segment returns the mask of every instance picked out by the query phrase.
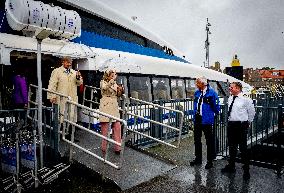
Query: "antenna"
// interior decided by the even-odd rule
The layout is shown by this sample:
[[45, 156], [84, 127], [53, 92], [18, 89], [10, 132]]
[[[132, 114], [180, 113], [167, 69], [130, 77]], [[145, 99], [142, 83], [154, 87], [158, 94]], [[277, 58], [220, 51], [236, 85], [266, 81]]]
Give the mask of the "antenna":
[[208, 19], [207, 17], [206, 30], [206, 39], [205, 43], [206, 55], [206, 59], [204, 63], [204, 67], [209, 68], [209, 63], [210, 65], [209, 58], [209, 47], [210, 43], [209, 40], [209, 36], [211, 33], [209, 28], [211, 25], [208, 20]]

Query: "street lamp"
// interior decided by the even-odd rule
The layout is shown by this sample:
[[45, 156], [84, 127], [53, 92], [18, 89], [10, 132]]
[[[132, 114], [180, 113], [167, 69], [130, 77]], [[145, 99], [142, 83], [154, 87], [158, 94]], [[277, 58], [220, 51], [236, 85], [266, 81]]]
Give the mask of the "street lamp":
[[209, 36], [211, 33], [209, 28], [211, 25], [208, 20], [208, 19], [207, 17], [206, 30], [206, 39], [205, 43], [206, 55], [206, 59], [204, 63], [204, 67], [209, 68], [209, 47], [210, 43], [209, 40]]

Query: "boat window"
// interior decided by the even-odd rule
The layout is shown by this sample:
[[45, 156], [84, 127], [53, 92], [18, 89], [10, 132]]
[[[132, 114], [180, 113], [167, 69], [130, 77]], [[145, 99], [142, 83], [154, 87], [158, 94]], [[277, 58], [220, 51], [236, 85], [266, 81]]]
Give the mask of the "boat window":
[[154, 100], [161, 100], [161, 99], [165, 100], [169, 100], [170, 98], [170, 92], [169, 79], [167, 78], [153, 78], [153, 90]]
[[180, 99], [185, 98], [185, 84], [183, 79], [171, 79], [171, 83], [172, 95], [172, 99]]
[[137, 98], [141, 100], [150, 101], [152, 100], [151, 93], [151, 89], [150, 78], [148, 77], [137, 77], [131, 76], [129, 77], [129, 81], [130, 89], [129, 87], [130, 96], [134, 98]]
[[194, 93], [196, 89], [195, 82], [196, 81], [192, 79], [190, 80], [186, 80], [186, 98], [192, 98], [194, 97]]

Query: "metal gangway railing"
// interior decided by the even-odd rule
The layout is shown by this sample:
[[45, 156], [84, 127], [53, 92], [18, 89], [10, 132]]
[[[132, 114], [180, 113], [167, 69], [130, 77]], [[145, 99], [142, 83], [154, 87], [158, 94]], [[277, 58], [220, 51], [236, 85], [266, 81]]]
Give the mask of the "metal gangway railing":
[[[63, 128], [63, 141], [67, 142], [70, 146], [69, 153], [69, 160], [72, 161], [73, 153], [73, 147], [74, 147], [90, 155], [90, 156], [95, 158], [117, 169], [120, 169], [122, 165], [124, 148], [124, 141], [127, 129], [127, 124], [125, 120], [121, 119], [105, 113], [101, 112], [98, 110], [92, 109], [83, 105], [76, 103], [72, 101], [67, 101], [66, 103], [66, 107], [65, 111]], [[91, 113], [93, 113], [109, 118], [109, 126], [107, 136], [105, 136], [95, 131], [89, 129], [75, 122], [71, 119], [70, 118], [67, 112], [70, 107], [71, 109], [71, 106], [76, 106], [74, 107], [79, 109], [79, 108], [84, 111], [85, 110]], [[87, 133], [95, 136], [100, 140], [98, 141], [105, 140], [107, 141], [107, 146], [104, 154], [102, 151], [94, 152], [91, 151], [87, 148], [79, 144], [74, 142], [75, 130], [75, 128], [82, 130]], [[118, 142], [112, 139], [111, 138], [110, 136], [112, 124], [113, 120], [121, 123], [122, 129], [122, 138], [121, 142]], [[109, 153], [109, 143], [111, 143], [120, 147], [120, 158], [118, 164], [115, 163], [108, 159]], [[66, 133], [64, 132], [71, 126], [72, 130], [71, 131], [71, 139], [67, 139], [66, 137]], [[94, 140], [96, 140], [95, 137]]]
[[[65, 112], [63, 120], [62, 137], [63, 141], [69, 144], [69, 160], [72, 161], [72, 154], [74, 147], [84, 152], [97, 159], [98, 159], [111, 166], [118, 169], [122, 166], [123, 151], [121, 152], [120, 156], [120, 160], [117, 164], [109, 160], [108, 159], [108, 150], [105, 155], [100, 155], [99, 153], [95, 153], [91, 151], [86, 147], [84, 147], [78, 143], [75, 143], [74, 138], [75, 128], [83, 131], [95, 136], [101, 140], [105, 140], [110, 143], [120, 146], [123, 150], [125, 140], [125, 132], [132, 132], [136, 134], [160, 143], [173, 147], [177, 148], [180, 144], [181, 132], [183, 121], [183, 112], [178, 110], [172, 109], [165, 107], [152, 103], [132, 98], [128, 99], [136, 102], [136, 107], [143, 108], [146, 104], [148, 108], [153, 109], [153, 113], [156, 110], [162, 109], [170, 113], [174, 112], [176, 117], [179, 117], [179, 128], [167, 124], [162, 121], [152, 119], [136, 112], [129, 112], [129, 104], [128, 107], [128, 112], [125, 104], [121, 106], [120, 110], [124, 119], [117, 118], [99, 111], [74, 102], [70, 100], [68, 96], [63, 95], [60, 93], [53, 92], [47, 89], [43, 89], [43, 91], [52, 93], [56, 95], [65, 99], [65, 108], [64, 106]], [[121, 122], [123, 127], [123, 134], [121, 143], [116, 142], [110, 138], [111, 132], [111, 124], [109, 124], [109, 128], [107, 136], [104, 136], [97, 132], [93, 131], [87, 127], [83, 125], [77, 123], [69, 114], [70, 110], [73, 106], [75, 112], [77, 112], [77, 109], [81, 109], [89, 117], [98, 117], [98, 115], [106, 116], [110, 118], [110, 123], [113, 120]], [[137, 120], [143, 120], [153, 125], [155, 124], [164, 129], [169, 130], [174, 130], [177, 134], [177, 145], [173, 145], [167, 141], [167, 137], [160, 139], [158, 137], [149, 135], [137, 130], [134, 128], [127, 128], [127, 122], [129, 115], [133, 117]], [[72, 129], [71, 134], [71, 139], [66, 139], [66, 134], [70, 125]], [[37, 105], [36, 98], [35, 101], [31, 100], [31, 104]], [[31, 85], [32, 88], [37, 89], [37, 86]], [[59, 109], [59, 116], [62, 116]], [[96, 88], [86, 87], [92, 89], [98, 89]], [[86, 101], [86, 97], [84, 97], [84, 101]], [[125, 96], [123, 101], [125, 101]], [[138, 108], [133, 108], [136, 110]], [[58, 123], [59, 128], [60, 123]]]
[[[87, 106], [92, 109], [98, 109], [99, 103], [100, 105], [98, 94], [99, 96], [100, 88], [94, 87], [93, 86], [85, 85], [83, 95], [83, 99], [82, 104], [85, 106]], [[94, 114], [94, 112], [88, 111], [86, 109], [80, 112], [83, 114], [88, 116], [88, 129], [91, 129], [92, 123], [93, 121], [94, 123], [94, 119], [98, 119], [98, 115]], [[89, 93], [89, 98], [88, 96]]]
[[[182, 127], [182, 135], [191, 135], [193, 128], [193, 101], [190, 97], [185, 99], [178, 99], [160, 100], [156, 100], [151, 102], [158, 105], [164, 107], [171, 109], [170, 111], [166, 109], [159, 108], [155, 110], [152, 108], [140, 108], [135, 110], [136, 106], [137, 106], [136, 101], [131, 100], [130, 107], [130, 111], [134, 111], [141, 114], [148, 114], [148, 117], [152, 117], [150, 118], [159, 121], [175, 127], [180, 128], [180, 121], [181, 115], [171, 110], [176, 110], [184, 112]], [[155, 135], [160, 135], [161, 138], [165, 138], [170, 140], [175, 138], [177, 135], [176, 131], [171, 129], [163, 129], [160, 125], [157, 129], [158, 133]], [[145, 146], [151, 145], [151, 141], [141, 141], [141, 137], [137, 136], [137, 139], [134, 139], [134, 145], [138, 146], [142, 145]], [[134, 118], [130, 118], [130, 124], [134, 124], [135, 120]], [[137, 129], [143, 129], [143, 124], [139, 124]], [[144, 132], [150, 133], [153, 131], [149, 130], [148, 131], [144, 129]], [[140, 118], [137, 119], [138, 123], [141, 122]]]
[[[124, 144], [124, 137], [122, 137], [122, 141], [123, 142], [119, 143], [110, 138], [111, 124], [110, 125], [107, 136], [104, 136], [87, 128], [82, 125], [78, 124], [74, 117], [75, 116], [70, 116], [70, 109], [73, 109], [76, 117], [77, 113], [77, 109], [81, 109], [87, 115], [91, 117], [95, 114], [97, 115], [102, 115], [110, 118], [110, 123], [114, 120], [122, 123], [123, 131], [127, 132], [127, 123], [123, 120], [90, 108], [80, 104], [73, 102], [69, 96], [43, 88], [42, 90], [46, 93], [51, 93], [61, 98], [57, 102], [64, 100], [64, 103], [59, 106], [64, 105], [64, 115], [60, 109], [58, 111], [59, 116], [54, 118], [57, 122], [58, 128], [60, 128], [62, 122], [62, 131], [58, 130], [58, 135], [62, 134], [62, 140], [70, 145], [69, 150], [70, 154], [69, 155], [69, 161], [72, 162], [72, 158], [73, 146], [83, 151], [93, 157], [100, 160], [109, 165], [119, 170], [122, 164]], [[108, 152], [109, 147], [109, 143], [108, 143], [107, 147], [106, 152], [102, 157], [100, 154], [102, 152], [95, 154], [97, 153], [92, 152], [86, 148], [75, 142], [74, 138], [75, 132], [75, 128], [82, 130], [97, 137], [101, 140], [106, 140], [106, 141], [112, 143], [121, 147], [120, 158], [119, 164], [115, 164], [114, 162], [108, 160], [109, 150]], [[30, 103], [34, 105], [38, 105], [36, 97], [35, 100], [30, 100]], [[34, 88], [36, 92], [38, 87], [35, 85], [30, 85], [30, 89]], [[68, 133], [72, 136], [68, 140], [66, 136]], [[69, 127], [69, 125], [72, 129], [70, 134]], [[53, 130], [53, 127], [48, 127], [52, 130]], [[53, 104], [51, 106], [58, 106]]]
[[[167, 107], [149, 102], [137, 99], [131, 97], [129, 98], [124, 95], [120, 101], [120, 109], [119, 109], [124, 120], [126, 120], [128, 125], [128, 135], [125, 140], [130, 140], [133, 136], [129, 133], [134, 133], [147, 139], [175, 148], [179, 147], [184, 117], [183, 111], [178, 110]], [[98, 88], [86, 85], [84, 91], [83, 104], [88, 103], [91, 108], [94, 105], [99, 105], [98, 98], [93, 95], [99, 93], [101, 88]], [[178, 142], [176, 146], [168, 142], [170, 138], [167, 134], [169, 130], [174, 131], [178, 134], [170, 137], [171, 139], [176, 138]], [[156, 118], [158, 119], [154, 118], [156, 113], [158, 118], [158, 111], [164, 111], [168, 116], [168, 122], [165, 122], [164, 119]], [[159, 128], [163, 132], [165, 129], [166, 133], [164, 134], [160, 134], [156, 132]], [[91, 122], [88, 122], [88, 128], [92, 127], [91, 126]], [[97, 116], [93, 114], [92, 118], [97, 118]], [[171, 122], [174, 118], [174, 124], [171, 124]], [[90, 98], [86, 98], [88, 97], [87, 93], [89, 93]], [[150, 128], [151, 132], [145, 132], [149, 130]], [[142, 127], [138, 128], [138, 125]], [[99, 124], [98, 122], [95, 124]]]
[[[184, 115], [183, 111], [178, 110], [170, 108], [156, 104], [131, 97], [129, 97], [129, 103], [127, 103], [125, 111], [128, 116], [128, 120], [134, 117], [133, 127], [128, 128], [130, 131], [137, 134], [150, 139], [157, 142], [171, 147], [178, 148], [180, 144]], [[145, 123], [149, 125], [151, 130], [150, 135], [145, 132], [146, 128], [144, 123], [138, 130], [138, 122]], [[167, 143], [168, 139], [176, 138], [177, 142], [177, 145], [174, 145], [168, 142]], [[174, 135], [169, 137], [168, 134], [173, 132], [178, 134]], [[168, 116], [166, 120], [160, 115], [166, 115]], [[155, 117], [154, 120], [150, 118]]]
[[[284, 164], [282, 160], [281, 155], [284, 151], [284, 145], [283, 141], [284, 135], [284, 121], [283, 123], [284, 115], [284, 109], [282, 104], [276, 104], [273, 100], [272, 106], [266, 104], [262, 106], [256, 105], [255, 108], [256, 113], [254, 119], [252, 123], [248, 129], [247, 138], [247, 144], [249, 151], [250, 158], [251, 162], [262, 166], [276, 168], [278, 174], [280, 174]], [[226, 109], [226, 105], [221, 105], [221, 109], [220, 114], [216, 116], [215, 132], [216, 152], [218, 156], [225, 157], [229, 156], [229, 148], [227, 140], [227, 122]], [[264, 159], [261, 155], [266, 151], [274, 152], [274, 158], [270, 159], [267, 157]]]
[[[37, 106], [38, 104], [38, 98], [37, 94], [33, 94], [35, 93], [32, 91], [36, 91], [34, 92], [37, 93], [38, 87], [37, 85], [30, 84], [29, 86], [29, 90], [28, 101], [29, 101], [28, 105], [28, 109], [31, 108], [31, 105]], [[47, 93], [53, 94], [57, 97], [59, 97], [58, 100], [57, 102], [56, 100], [56, 104], [58, 104], [67, 100], [71, 100], [71, 97], [69, 96], [58, 92], [52, 91], [48, 89], [42, 88], [42, 91], [45, 91], [44, 95], [45, 97]], [[59, 112], [59, 116], [63, 117], [64, 115], [64, 113]], [[43, 107], [47, 107], [49, 105], [47, 105], [43, 103]], [[52, 106], [55, 104], [51, 103], [51, 107]]]
[[[98, 100], [100, 99], [97, 97], [101, 89], [99, 88], [87, 85], [83, 86], [86, 88], [84, 88], [83, 97], [83, 105], [85, 105], [87, 101], [89, 103], [89, 107], [92, 108], [93, 108], [94, 103], [95, 105], [99, 105], [101, 103]], [[88, 90], [90, 90], [90, 96], [88, 100], [88, 97], [86, 95]]]
[[[27, 119], [37, 123], [40, 120], [42, 120], [42, 123], [40, 123], [45, 130], [38, 129], [38, 131], [34, 130], [34, 136], [37, 136], [37, 140], [39, 144], [39, 158], [40, 164], [35, 164], [35, 175], [38, 179], [38, 183], [47, 184], [58, 178], [58, 175], [68, 169], [70, 166], [69, 164], [61, 163], [56, 163], [51, 167], [44, 167], [44, 145], [53, 148], [54, 156], [58, 159], [59, 148], [59, 144], [60, 134], [62, 134], [61, 127], [60, 119], [65, 115], [61, 113], [60, 114], [61, 110], [58, 104], [54, 104], [53, 103], [48, 106], [48, 103], [42, 105], [42, 110], [47, 109], [51, 112], [48, 114], [44, 112], [42, 119], [39, 120], [38, 113], [33, 113], [31, 117], [31, 109], [38, 109], [38, 95], [34, 93], [38, 93], [38, 86], [30, 84], [29, 87], [28, 102], [27, 115]], [[48, 93], [54, 94], [57, 98], [57, 103], [60, 103], [71, 99], [69, 96], [43, 88], [41, 92], [44, 91], [44, 97]], [[35, 162], [37, 162], [37, 156], [35, 156]], [[36, 142], [35, 146], [36, 148], [37, 144]]]
[[[47, 184], [57, 178], [59, 173], [64, 171], [69, 167], [64, 164], [56, 164], [51, 168], [44, 167], [40, 168], [38, 166], [38, 150], [39, 134], [37, 130], [37, 119], [36, 119], [38, 108], [32, 108], [28, 109], [0, 110], [0, 133], [1, 159], [0, 192], [3, 190], [7, 192], [15, 192], [20, 193], [22, 190], [27, 191], [37, 187], [42, 184]], [[53, 109], [49, 107], [43, 107], [43, 116], [52, 117]], [[43, 123], [44, 127], [44, 130], [47, 123], [45, 118]], [[43, 155], [42, 151], [39, 155]], [[52, 157], [54, 157], [53, 153]]]
[[[44, 96], [49, 93], [55, 95], [57, 99], [56, 103], [50, 103], [50, 104], [53, 109], [55, 105], [58, 112], [57, 114], [56, 112], [57, 117], [52, 117], [52, 119], [56, 120], [59, 129], [61, 126], [61, 122], [63, 122], [59, 120], [63, 119], [64, 115], [64, 111], [63, 113], [60, 108], [65, 106], [65, 102], [68, 100], [71, 100], [71, 97], [61, 93], [49, 90], [49, 89], [42, 88], [42, 91], [44, 91]], [[28, 105], [28, 109], [32, 107], [33, 104], [33, 107], [37, 107], [38, 105], [38, 101], [37, 94], [34, 96], [33, 90], [36, 94], [39, 86], [31, 84], [29, 86], [29, 92], [28, 101], [29, 101]], [[53, 130], [52, 126], [48, 125], [44, 125], [48, 128], [52, 130]], [[47, 107], [49, 106], [43, 103], [43, 108]], [[59, 135], [62, 134], [62, 130], [59, 130]], [[35, 118], [37, 122], [37, 117], [35, 117]], [[75, 114], [78, 112], [74, 112]], [[29, 116], [28, 118], [30, 118]]]

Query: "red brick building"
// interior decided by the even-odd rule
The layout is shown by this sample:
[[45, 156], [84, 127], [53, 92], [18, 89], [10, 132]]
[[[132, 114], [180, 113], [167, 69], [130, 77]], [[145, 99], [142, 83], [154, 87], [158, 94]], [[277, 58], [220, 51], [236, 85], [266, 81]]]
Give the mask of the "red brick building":
[[284, 85], [284, 70], [265, 70], [249, 68], [248, 69], [244, 69], [244, 81], [248, 83], [256, 88], [265, 87], [271, 87], [272, 85], [276, 85], [280, 84]]

